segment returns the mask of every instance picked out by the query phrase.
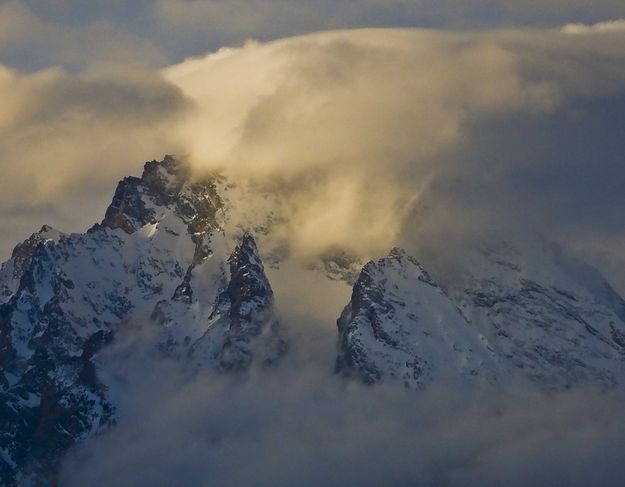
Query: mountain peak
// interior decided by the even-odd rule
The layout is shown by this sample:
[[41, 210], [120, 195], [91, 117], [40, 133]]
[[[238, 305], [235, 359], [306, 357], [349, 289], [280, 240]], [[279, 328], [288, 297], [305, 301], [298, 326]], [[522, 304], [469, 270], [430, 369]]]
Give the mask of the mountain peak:
[[145, 163], [142, 178], [128, 177], [119, 182], [112, 201], [107, 210], [102, 225], [112, 229], [121, 229], [130, 235], [147, 224], [155, 224], [166, 214], [173, 212], [188, 225], [190, 233], [194, 234], [212, 229], [216, 226], [215, 216], [222, 203], [216, 189], [214, 180], [190, 181], [190, 165], [167, 154], [162, 161], [153, 160]]
[[27, 239], [14, 247], [10, 260], [4, 263], [0, 267], [0, 304], [5, 302], [15, 293], [19, 286], [20, 280], [25, 271], [29, 268], [40, 248], [48, 242], [55, 242], [59, 241], [66, 236], [66, 235], [48, 225], [43, 225], [39, 231], [34, 233]]
[[407, 255], [406, 251], [402, 248], [398, 247], [393, 247], [390, 251], [388, 257], [391, 258], [395, 258], [400, 259], [406, 257]]
[[190, 166], [171, 155], [166, 155], [162, 161], [153, 160], [145, 163], [143, 173], [141, 179], [145, 185], [161, 196], [167, 201], [177, 196], [184, 183], [188, 180], [190, 172]]
[[26, 240], [15, 247], [12, 253], [12, 259], [31, 258], [38, 246], [42, 243], [50, 240], [54, 241], [58, 240], [65, 235], [65, 234], [48, 225], [43, 225], [40, 230], [34, 233]]
[[[121, 414], [117, 400], [125, 386], [113, 378], [111, 357], [94, 358], [101, 348], [128, 335], [135, 336], [133, 323], [151, 323], [138, 340], [137, 350], [177, 360], [185, 370], [203, 367], [223, 371], [245, 372], [254, 364], [273, 364], [286, 352], [287, 338], [274, 314], [274, 296], [252, 233], [245, 233], [238, 239], [242, 225], [232, 229], [222, 229], [222, 201], [219, 192], [222, 188], [215, 179], [191, 180], [189, 166], [168, 155], [161, 161], [146, 162], [142, 177], [127, 177], [120, 182], [102, 223], [84, 234], [64, 235], [46, 225], [15, 249], [13, 258], [0, 267], [0, 402], [5, 405], [0, 432], [0, 484], [13, 486], [15, 477], [32, 471], [40, 485], [57, 468], [61, 454], [78, 441], [106, 428]], [[32, 434], [45, 426], [46, 435]]]
[[342, 373], [359, 375], [365, 382], [399, 380], [411, 387], [421, 388], [435, 377], [458, 377], [463, 382], [474, 377], [483, 377], [489, 382], [504, 381], [515, 375], [545, 389], [564, 389], [580, 384], [591, 383], [607, 389], [623, 385], [625, 338], [625, 302], [598, 272], [560, 249], [537, 242], [521, 250], [508, 243], [492, 242], [466, 255], [464, 261], [468, 270], [464, 276], [449, 274], [444, 287], [438, 285], [414, 259], [399, 249], [393, 249], [388, 257], [366, 264], [354, 287], [352, 297], [339, 320], [339, 352], [337, 358], [337, 370]]
[[490, 359], [487, 349], [472, 332], [471, 327], [444, 290], [437, 285], [415, 259], [399, 248], [393, 248], [388, 256], [375, 262], [369, 262], [363, 269], [354, 287], [351, 299], [337, 322], [339, 333], [339, 350], [335, 369], [341, 374], [358, 376], [366, 383], [390, 381], [400, 381], [410, 388], [422, 389], [435, 378], [452, 377], [456, 380], [470, 380], [478, 375], [489, 376], [484, 366]]

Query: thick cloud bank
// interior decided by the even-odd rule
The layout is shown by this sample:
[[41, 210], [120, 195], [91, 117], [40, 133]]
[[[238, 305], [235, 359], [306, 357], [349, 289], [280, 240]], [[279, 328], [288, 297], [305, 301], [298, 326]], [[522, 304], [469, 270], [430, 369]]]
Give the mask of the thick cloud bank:
[[[593, 254], [595, 261], [619, 260], [624, 239], [622, 218], [625, 141], [622, 132], [625, 102], [625, 33], [618, 22], [585, 27], [584, 35], [571, 35], [571, 26], [564, 29], [455, 33], [420, 30], [366, 30], [329, 32], [263, 44], [251, 42], [241, 48], [224, 50], [165, 69], [164, 74], [196, 105], [192, 116], [174, 129], [196, 168], [227, 171], [235, 180], [253, 180], [280, 192], [291, 213], [285, 229], [295, 253], [316, 254], [335, 246], [368, 255], [382, 253], [398, 241], [409, 247], [435, 248], [457, 237], [461, 242], [488, 232], [512, 239], [540, 234]], [[610, 276], [622, 283], [622, 276]]]
[[6, 102], [0, 110], [0, 161], [4, 185], [0, 197], [3, 210], [0, 244], [5, 258], [13, 244], [46, 221], [66, 231], [81, 230], [101, 217], [118, 178], [138, 172], [140, 161], [170, 152], [186, 155], [199, 171], [222, 170], [238, 181], [249, 181], [279, 193], [289, 213], [280, 230], [294, 255], [315, 256], [337, 246], [364, 255], [378, 255], [398, 242], [419, 255], [455, 240], [462, 242], [488, 232], [508, 239], [541, 234], [587, 253], [623, 290], [623, 231], [625, 127], [625, 34], [620, 20], [593, 25], [571, 24], [563, 28], [461, 32], [407, 29], [371, 29], [320, 33], [267, 43], [249, 42], [240, 48], [227, 48], [156, 72], [143, 68], [93, 66], [79, 74], [56, 68], [24, 74], [3, 66], [0, 71], [0, 92]]
[[184, 384], [177, 375], [161, 367], [133, 392], [141, 399], [109, 434], [88, 443], [69, 457], [61, 476], [61, 485], [167, 486], [252, 485], [265, 486], [418, 485], [426, 487], [511, 486], [549, 487], [554, 486], [620, 486], [625, 470], [621, 455], [625, 446], [625, 418], [620, 397], [606, 397], [591, 389], [544, 397], [528, 390], [512, 387], [507, 391], [467, 394], [451, 391], [430, 390], [419, 395], [400, 389], [370, 388], [344, 383], [319, 371], [279, 370], [238, 383], [211, 376], [201, 376]]
[[437, 171], [436, 157], [454, 152], [467, 134], [467, 122], [474, 117], [486, 117], [509, 112], [538, 113], [552, 110], [562, 96], [555, 80], [524, 78], [517, 54], [495, 39], [417, 31], [367, 30], [321, 34], [262, 45], [250, 44], [241, 49], [220, 51], [203, 59], [189, 61], [166, 70], [166, 76], [197, 104], [196, 115], [178, 129], [195, 167], [215, 168], [230, 173], [234, 179], [253, 178], [282, 190], [293, 212], [288, 233], [298, 250], [317, 252], [332, 246], [343, 246], [359, 252], [385, 252], [396, 238], [407, 210], [413, 205]]

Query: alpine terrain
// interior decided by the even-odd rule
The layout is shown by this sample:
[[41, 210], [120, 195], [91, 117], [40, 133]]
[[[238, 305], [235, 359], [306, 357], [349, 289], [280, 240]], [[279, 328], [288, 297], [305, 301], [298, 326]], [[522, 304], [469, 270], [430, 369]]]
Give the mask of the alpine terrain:
[[465, 263], [467, 272], [444, 285], [436, 282], [417, 261], [395, 248], [388, 257], [366, 264], [355, 285], [351, 299], [338, 321], [340, 338], [336, 369], [347, 375], [356, 375], [369, 383], [393, 380], [400, 381], [409, 387], [419, 389], [443, 376], [465, 385], [470, 382], [495, 384], [517, 376], [544, 389], [564, 389], [588, 382], [606, 389], [625, 385], [625, 303], [596, 270], [568, 256], [558, 247], [536, 247], [522, 254], [503, 242], [473, 249], [471, 261]]
[[[141, 177], [127, 177], [120, 182], [102, 221], [83, 234], [65, 234], [46, 226], [17, 246], [0, 272], [0, 485], [45, 485], [53, 482], [63, 455], [80, 441], [113, 427], [122, 410], [119, 397], [113, 394], [98, 354], [114, 344], [124, 330], [144, 326], [150, 330], [152, 354], [179, 362], [191, 374], [202, 368], [225, 374], [241, 374], [253, 367], [272, 367], [288, 352], [288, 323], [279, 322], [274, 306], [274, 294], [264, 266], [279, 267], [285, 252], [277, 245], [263, 244], [284, 215], [276, 195], [262, 195], [217, 175], [197, 179], [183, 163], [170, 156], [146, 163]], [[564, 389], [585, 383], [599, 384], [604, 390], [625, 385], [625, 303], [597, 271], [575, 260], [559, 248], [539, 245], [522, 253], [506, 243], [491, 243], [475, 249], [462, 274], [441, 278], [400, 248], [354, 272], [355, 258], [343, 253], [321, 257], [313, 267], [327, 279], [353, 283], [352, 295], [339, 318], [336, 363], [328, 363], [328, 372], [372, 384], [386, 381], [420, 391], [432, 384], [447, 384], [451, 387], [493, 387], [517, 376], [541, 389]]]
[[159, 330], [156, 345], [160, 353], [188, 362], [189, 367], [207, 367], [224, 371], [245, 371], [255, 360], [265, 364], [277, 361], [287, 348], [285, 336], [273, 313], [273, 293], [263, 269], [254, 238], [248, 233], [227, 236], [223, 230], [224, 205], [214, 180], [190, 182], [187, 169], [170, 156], [159, 162], [147, 162], [141, 178], [128, 177], [121, 181], [102, 221], [83, 234], [64, 234], [46, 226], [17, 247], [0, 272], [1, 292], [0, 317], [0, 382], [2, 386], [0, 405], [0, 485], [35, 483], [52, 475], [63, 452], [77, 442], [113, 424], [117, 405], [107, 396], [107, 385], [101, 382], [94, 359], [100, 349], [113, 341], [119, 329], [132, 322], [149, 322]]

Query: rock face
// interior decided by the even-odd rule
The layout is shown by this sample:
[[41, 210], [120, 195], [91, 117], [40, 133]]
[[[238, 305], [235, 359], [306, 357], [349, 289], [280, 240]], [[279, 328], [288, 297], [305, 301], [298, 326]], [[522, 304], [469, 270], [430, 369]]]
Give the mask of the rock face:
[[465, 319], [450, 297], [433, 280], [414, 259], [401, 250], [393, 249], [388, 257], [366, 264], [354, 286], [351, 300], [338, 320], [339, 338], [339, 352], [336, 365], [337, 371], [347, 374], [354, 373], [361, 377], [364, 382], [400, 381], [409, 388], [422, 389], [433, 381], [451, 378], [469, 382], [492, 373], [492, 357], [485, 341]]
[[153, 323], [159, 350], [193, 365], [221, 370], [246, 370], [254, 361], [273, 362], [287, 349], [284, 334], [273, 315], [273, 295], [252, 235], [226, 235], [223, 230], [223, 207], [216, 180], [192, 181], [185, 166], [168, 156], [162, 162], [147, 162], [141, 178], [127, 178], [120, 182], [103, 221], [84, 234], [65, 235], [45, 226], [16, 249], [0, 271], [0, 485], [49, 481], [64, 450], [113, 423], [117, 411], [92, 359], [130, 322]]
[[487, 339], [497, 353], [501, 375], [506, 376], [518, 372], [542, 387], [562, 389], [585, 383], [599, 385], [604, 388], [621, 387], [625, 385], [625, 302], [595, 269], [570, 257], [559, 248], [537, 246], [521, 253], [505, 243], [480, 248], [470, 264], [471, 271], [464, 281], [450, 287], [450, 292], [467, 317]]
[[19, 286], [21, 276], [24, 274], [30, 265], [39, 245], [47, 241], [58, 241], [63, 234], [48, 226], [44, 225], [40, 230], [32, 235], [25, 241], [15, 247], [12, 253], [11, 259], [2, 265], [0, 269], [0, 304], [4, 303], [15, 293]]
[[469, 274], [444, 286], [438, 286], [416, 261], [401, 251], [394, 250], [388, 257], [366, 265], [354, 286], [352, 298], [338, 321], [339, 345], [336, 367], [339, 372], [360, 376], [365, 382], [401, 381], [409, 387], [420, 388], [440, 378], [464, 384], [482, 378], [488, 383], [501, 382], [519, 376], [545, 389], [562, 389], [585, 383], [611, 388], [625, 386], [625, 303], [600, 275], [597, 271], [572, 259], [556, 248], [538, 250], [529, 255], [522, 254], [503, 244], [477, 251], [472, 262], [468, 262]]

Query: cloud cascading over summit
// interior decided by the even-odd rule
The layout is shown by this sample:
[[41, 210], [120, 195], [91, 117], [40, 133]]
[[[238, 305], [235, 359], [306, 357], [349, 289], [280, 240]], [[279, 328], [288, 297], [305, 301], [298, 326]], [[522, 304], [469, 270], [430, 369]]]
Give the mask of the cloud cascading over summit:
[[[61, 483], [130, 485], [179, 484], [339, 485], [352, 484], [497, 485], [612, 484], [622, 478], [625, 303], [613, 288], [625, 289], [625, 165], [625, 33], [619, 20], [601, 23], [584, 16], [562, 27], [463, 31], [412, 29], [367, 29], [321, 32], [269, 42], [251, 41], [161, 68], [95, 56], [89, 63], [24, 72], [0, 64], [0, 95], [9, 100], [0, 110], [0, 162], [2, 170], [0, 253], [45, 221], [69, 232], [101, 220], [85, 233], [64, 234], [46, 226], [18, 247], [1, 272], [0, 344], [4, 347], [5, 444], [0, 450], [0, 475], [60, 474]], [[181, 6], [199, 15], [207, 4], [197, 0], [168, 2], [171, 13]], [[139, 179], [137, 161], [176, 153], [146, 164]], [[62, 44], [67, 46], [84, 35], [77, 27]], [[34, 22], [14, 1], [8, 10]], [[113, 184], [123, 175], [109, 207]], [[4, 39], [21, 37], [13, 28]]]
[[295, 252], [318, 253], [331, 246], [343, 246], [362, 253], [383, 253], [399, 238], [405, 242], [446, 239], [456, 232], [464, 238], [486, 231], [510, 232], [521, 227], [591, 249], [599, 242], [586, 241], [586, 236], [601, 234], [602, 252], [614, 253], [623, 236], [614, 204], [623, 199], [615, 181], [625, 180], [621, 162], [625, 146], [619, 134], [625, 91], [625, 50], [618, 46], [624, 32], [598, 29], [584, 36], [569, 36], [556, 29], [450, 33], [439, 31], [369, 29], [315, 34], [263, 44], [251, 42], [239, 48], [224, 48], [203, 58], [191, 59], [163, 71], [165, 78], [179, 87], [195, 107], [186, 121], [172, 129], [198, 170], [222, 170], [239, 180], [252, 180], [282, 193], [291, 214], [284, 229]]
[[[3, 67], [0, 88], [13, 101], [0, 111], [0, 153], [6, 185], [0, 197], [7, 214], [2, 224], [2, 251], [7, 255], [17, 233], [26, 236], [44, 220], [66, 230], [76, 230], [97, 218], [109, 199], [109, 187], [140, 159], [174, 151], [189, 158], [199, 172], [219, 170], [280, 195], [286, 211], [281, 225], [283, 238], [292, 253], [309, 257], [337, 247], [368, 255], [383, 255], [394, 243], [429, 248], [488, 232], [504, 234], [511, 232], [540, 233], [586, 251], [622, 287], [625, 277], [618, 272], [625, 238], [620, 211], [625, 199], [621, 190], [625, 179], [622, 161], [625, 145], [622, 135], [625, 69], [622, 29], [588, 28], [584, 35], [570, 35], [558, 29], [537, 29], [461, 32], [409, 29], [369, 29], [320, 33], [266, 43], [250, 42], [241, 47], [228, 48], [157, 71], [92, 68], [80, 74], [54, 69], [26, 75]], [[35, 164], [42, 156], [47, 162], [46, 172]]]

